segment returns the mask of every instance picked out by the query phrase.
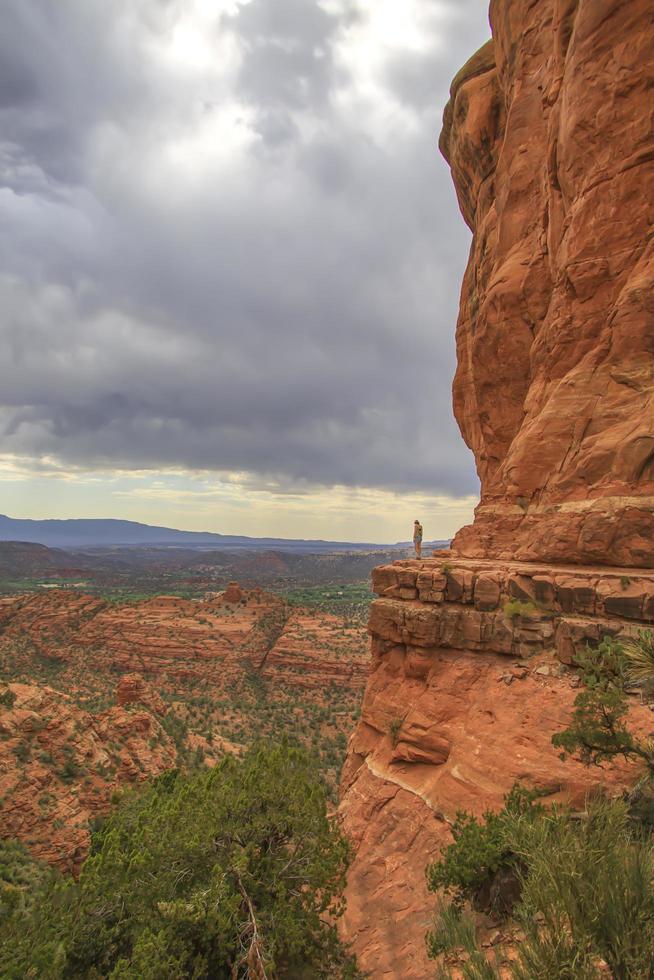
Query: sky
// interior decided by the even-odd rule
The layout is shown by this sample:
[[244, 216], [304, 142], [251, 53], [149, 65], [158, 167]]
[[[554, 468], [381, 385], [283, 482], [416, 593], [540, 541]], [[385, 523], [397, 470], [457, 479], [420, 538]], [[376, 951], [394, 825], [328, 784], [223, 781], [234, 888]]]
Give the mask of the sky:
[[0, 0], [3, 28], [0, 37], [0, 512], [16, 517], [114, 517], [217, 532], [389, 542], [409, 538], [414, 517], [421, 518], [427, 538], [447, 537], [470, 519], [479, 489], [472, 457], [462, 440], [450, 409], [455, 327], [461, 281], [470, 241], [437, 140], [451, 77], [488, 37], [487, 0], [58, 0]]

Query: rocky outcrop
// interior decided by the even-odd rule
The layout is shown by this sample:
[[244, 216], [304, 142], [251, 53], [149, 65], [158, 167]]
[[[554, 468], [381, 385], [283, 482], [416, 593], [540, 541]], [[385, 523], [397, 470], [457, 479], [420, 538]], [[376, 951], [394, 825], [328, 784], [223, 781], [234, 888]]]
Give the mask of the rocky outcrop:
[[158, 692], [138, 673], [124, 675], [120, 680], [117, 688], [116, 697], [117, 703], [120, 707], [131, 704], [140, 704], [147, 708], [155, 714], [162, 717], [167, 714], [168, 708]]
[[[460, 808], [479, 814], [501, 805], [503, 797], [517, 781], [540, 790], [548, 802], [564, 800], [582, 808], [587, 797], [599, 791], [618, 793], [635, 782], [637, 773], [632, 765], [615, 765], [600, 772], [569, 759], [562, 762], [550, 736], [567, 726], [581, 679], [570, 665], [574, 652], [606, 635], [625, 636], [654, 623], [654, 574], [641, 571], [628, 581], [621, 571], [451, 558], [398, 562], [375, 570], [372, 583], [379, 596], [371, 606], [372, 672], [366, 688], [360, 723], [351, 739], [342, 779], [341, 817], [357, 851], [348, 882], [344, 936], [354, 944], [361, 966], [373, 975], [421, 979], [433, 971], [426, 958], [424, 937], [433, 915], [434, 899], [426, 891], [424, 869], [450, 840], [450, 826]], [[630, 723], [645, 735], [654, 727], [654, 704], [641, 703], [635, 695]]]
[[458, 532], [453, 545], [460, 554], [509, 559], [654, 567], [654, 243], [651, 236], [654, 207], [654, 150], [653, 131], [654, 37], [650, 0], [547, 0], [531, 5], [518, 0], [493, 0], [490, 10], [494, 38], [456, 75], [445, 117], [440, 147], [450, 163], [462, 212], [474, 236], [463, 287], [457, 333], [458, 366], [454, 386], [454, 409], [464, 437], [474, 452], [481, 484], [481, 498], [474, 524]]
[[377, 568], [373, 574], [373, 587], [380, 597], [371, 606], [370, 629], [373, 636], [373, 656], [378, 656], [377, 637], [418, 648], [413, 652], [415, 677], [429, 670], [429, 661], [421, 665], [421, 649], [444, 648], [475, 651], [527, 658], [550, 650], [561, 663], [568, 664], [590, 643], [595, 644], [605, 636], [629, 636], [654, 626], [654, 573], [641, 570], [502, 562], [485, 559], [453, 559], [449, 560], [403, 561]]
[[223, 594], [223, 601], [229, 603], [238, 603], [244, 600], [245, 597], [243, 591], [237, 582], [233, 581], [228, 584], [227, 588]]
[[297, 609], [291, 612], [265, 660], [263, 675], [276, 684], [291, 688], [326, 690], [331, 684], [361, 692], [369, 672], [369, 664], [366, 652], [367, 645], [358, 628], [344, 625], [342, 619], [325, 612]]
[[1, 836], [21, 839], [35, 855], [67, 871], [77, 872], [88, 850], [90, 839], [89, 821], [106, 813], [117, 790], [149, 778], [175, 766], [177, 755], [174, 745], [153, 714], [146, 710], [117, 707], [95, 714], [83, 710], [68, 696], [50, 688], [23, 684], [0, 685], [0, 832]]
[[[598, 771], [559, 757], [550, 737], [568, 724], [580, 678], [572, 665], [576, 652], [608, 635], [620, 637], [654, 626], [654, 254], [651, 230], [654, 217], [654, 37], [649, 0], [491, 0], [492, 38], [455, 77], [440, 144], [450, 164], [462, 212], [474, 234], [458, 320], [454, 409], [465, 439], [475, 455], [482, 493], [473, 524], [457, 533], [450, 554], [378, 567], [372, 578], [378, 597], [371, 608], [372, 665], [359, 724], [350, 741], [342, 782], [341, 819], [357, 850], [349, 875], [343, 932], [369, 975], [421, 980], [433, 972], [423, 945], [435, 902], [426, 892], [424, 870], [451, 838], [449, 827], [458, 810], [497, 809], [515, 781], [539, 788], [547, 800], [583, 806], [589, 794], [621, 792], [635, 781], [638, 771], [624, 763]], [[644, 735], [654, 727], [653, 707], [634, 695], [629, 724]]]

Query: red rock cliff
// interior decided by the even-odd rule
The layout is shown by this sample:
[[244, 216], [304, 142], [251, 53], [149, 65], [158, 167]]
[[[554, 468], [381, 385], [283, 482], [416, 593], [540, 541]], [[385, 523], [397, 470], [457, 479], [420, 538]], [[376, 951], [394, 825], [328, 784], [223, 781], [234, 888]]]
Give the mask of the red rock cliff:
[[[424, 868], [450, 839], [450, 824], [459, 808], [479, 813], [499, 806], [515, 780], [538, 787], [548, 798], [582, 802], [599, 787], [618, 792], [635, 780], [634, 770], [620, 765], [601, 773], [559, 758], [551, 743], [551, 734], [567, 725], [579, 680], [571, 664], [575, 651], [607, 634], [624, 635], [654, 625], [654, 206], [652, 123], [654, 107], [654, 11], [650, 0], [495, 0], [491, 4], [492, 39], [456, 76], [440, 142], [451, 167], [463, 215], [474, 233], [457, 328], [458, 366], [454, 387], [455, 411], [465, 438], [474, 451], [483, 491], [474, 524], [456, 534], [451, 557], [399, 562], [375, 570], [371, 619], [372, 663], [359, 724], [350, 742], [342, 783], [341, 817], [357, 851], [349, 876], [344, 932], [370, 976], [419, 980], [434, 973], [423, 944], [435, 902], [425, 889]], [[646, 734], [652, 728], [652, 706], [633, 704], [632, 723]]]
[[454, 387], [454, 409], [465, 439], [475, 454], [482, 494], [474, 525], [458, 532], [454, 548], [465, 555], [654, 567], [654, 123], [654, 10], [650, 0], [493, 0], [490, 10], [493, 38], [454, 78], [440, 145], [450, 164], [462, 212], [474, 236], [463, 287], [457, 333], [458, 365]]

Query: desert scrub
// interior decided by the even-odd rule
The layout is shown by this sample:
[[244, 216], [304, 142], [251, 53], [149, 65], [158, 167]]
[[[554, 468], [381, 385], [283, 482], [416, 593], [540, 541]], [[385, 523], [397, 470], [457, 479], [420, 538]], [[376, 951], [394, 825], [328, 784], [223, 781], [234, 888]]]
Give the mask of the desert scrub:
[[0, 976], [12, 980], [30, 977], [66, 978], [118, 977], [122, 980], [161, 977], [180, 978], [312, 977], [316, 980], [352, 980], [359, 975], [351, 953], [338, 939], [336, 924], [345, 909], [342, 895], [351, 848], [327, 812], [324, 791], [316, 778], [314, 760], [300, 750], [282, 745], [252, 748], [242, 759], [225, 758], [213, 769], [186, 775], [176, 771], [166, 772], [143, 791], [129, 794], [95, 830], [90, 854], [78, 880], [59, 876], [39, 889], [30, 908], [20, 903], [0, 920]]
[[393, 748], [396, 746], [399, 740], [399, 736], [404, 719], [397, 717], [391, 720], [389, 727], [389, 734]]
[[84, 774], [85, 772], [84, 768], [79, 765], [73, 757], [72, 755], [68, 755], [64, 761], [62, 766], [56, 773], [60, 780], [67, 783], [73, 782]]
[[647, 666], [651, 650], [644, 641], [632, 641], [635, 646], [626, 648], [613, 638], [605, 637], [597, 648], [588, 647], [575, 658], [575, 665], [580, 668], [584, 687], [576, 697], [570, 726], [552, 737], [553, 745], [561, 749], [561, 759], [576, 752], [582, 762], [588, 765], [599, 765], [618, 756], [640, 760], [645, 766], [647, 777], [651, 780], [654, 776], [654, 743], [651, 738], [641, 738], [632, 733], [627, 726], [629, 703], [627, 688], [633, 679], [633, 672], [638, 671], [641, 679], [651, 677], [654, 669]]
[[461, 909], [466, 901], [481, 910], [506, 911], [496, 907], [498, 903], [493, 892], [493, 884], [499, 874], [509, 872], [513, 877], [517, 874], [520, 862], [516, 848], [516, 836], [518, 828], [533, 823], [545, 810], [537, 801], [538, 793], [516, 785], [505, 798], [503, 809], [498, 812], [487, 811], [480, 820], [468, 812], [459, 811], [452, 826], [453, 843], [444, 850], [439, 860], [428, 866], [426, 873], [428, 889], [435, 892], [441, 890], [450, 897], [454, 906]]
[[7, 708], [12, 709], [16, 700], [16, 695], [8, 686], [0, 695], [0, 705]]
[[[507, 823], [506, 832], [520, 865], [521, 899], [515, 910], [515, 924], [525, 937], [517, 948], [517, 958], [501, 972], [476, 942], [474, 921], [460, 908], [440, 904], [434, 926], [427, 937], [428, 954], [434, 958], [455, 949], [465, 953], [461, 973], [466, 980], [499, 980], [500, 976], [520, 980], [551, 979], [598, 980], [608, 975], [599, 965], [604, 962], [615, 980], [652, 980], [654, 973], [651, 951], [654, 946], [654, 845], [652, 838], [630, 820], [625, 803], [618, 801], [596, 803], [580, 820], [567, 811], [541, 808], [529, 822]], [[442, 965], [438, 976], [444, 978], [449, 975]]]
[[13, 750], [15, 755], [19, 762], [25, 763], [31, 759], [31, 747], [28, 742], [22, 741], [14, 746]]
[[506, 602], [503, 607], [503, 613], [505, 617], [514, 621], [518, 618], [531, 618], [539, 614], [539, 610], [535, 603], [528, 601], [513, 599]]
[[622, 648], [627, 661], [629, 675], [632, 680], [646, 688], [654, 688], [654, 630], [640, 630], [636, 637], [624, 640], [622, 644]]

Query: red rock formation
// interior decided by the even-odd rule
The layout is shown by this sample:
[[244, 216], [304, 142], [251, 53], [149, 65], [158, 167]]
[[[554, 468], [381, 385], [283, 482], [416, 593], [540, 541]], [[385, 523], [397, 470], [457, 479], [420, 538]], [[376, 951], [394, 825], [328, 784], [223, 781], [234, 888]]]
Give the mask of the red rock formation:
[[145, 676], [160, 683], [196, 678], [208, 679], [217, 689], [242, 673], [246, 663], [273, 681], [279, 675], [280, 684], [320, 690], [332, 682], [348, 688], [363, 688], [368, 669], [365, 632], [359, 626], [345, 627], [340, 619], [322, 611], [288, 607], [280, 597], [257, 590], [242, 592], [242, 601], [225, 603], [223, 594], [201, 602], [172, 596], [160, 596], [137, 603], [115, 603], [65, 590], [52, 590], [45, 594], [24, 595], [0, 603], [0, 647], [7, 645], [20, 652], [26, 673], [35, 654], [59, 665], [62, 680], [77, 686], [92, 667], [91, 675], [119, 671], [129, 675], [120, 682], [118, 698], [143, 702], [157, 711], [151, 693], [141, 697]]
[[462, 555], [654, 567], [654, 244], [650, 235], [654, 213], [654, 162], [653, 129], [654, 35], [650, 0], [544, 0], [532, 5], [519, 0], [493, 0], [490, 11], [494, 38], [455, 77], [440, 145], [450, 164], [463, 215], [475, 235], [463, 285], [457, 335], [458, 367], [454, 387], [454, 409], [465, 439], [474, 452], [481, 483], [481, 499], [474, 524], [458, 532], [453, 547]]
[[150, 684], [149, 685], [139, 673], [126, 674], [120, 679], [117, 689], [116, 696], [117, 704], [121, 707], [125, 705], [139, 703], [146, 707], [155, 714], [164, 717], [167, 713], [167, 707], [163, 700]]
[[148, 711], [114, 707], [95, 715], [82, 710], [67, 696], [50, 688], [21, 684], [2, 685], [0, 712], [0, 835], [21, 839], [35, 855], [65, 870], [78, 871], [90, 844], [89, 819], [107, 813], [112, 795], [120, 788], [159, 774], [177, 763], [175, 747], [155, 717]]
[[[516, 781], [541, 789], [550, 801], [565, 799], [579, 806], [599, 787], [617, 793], [636, 781], [634, 766], [614, 765], [601, 773], [570, 760], [561, 761], [550, 736], [567, 725], [580, 679], [569, 665], [575, 652], [606, 635], [628, 635], [654, 624], [654, 573], [641, 571], [627, 582], [623, 570], [495, 562], [484, 559], [402, 561], [375, 569], [372, 584], [379, 597], [371, 607], [372, 671], [364, 697], [361, 720], [350, 742], [342, 779], [342, 821], [357, 850], [347, 887], [348, 907], [342, 932], [353, 943], [362, 967], [373, 975], [421, 979], [431, 972], [423, 943], [435, 902], [425, 888], [424, 868], [450, 839], [449, 827], [459, 808], [478, 813], [498, 806]], [[651, 709], [634, 698], [630, 721], [645, 735], [654, 725]]]
[[365, 638], [358, 626], [345, 626], [339, 617], [315, 610], [295, 609], [290, 614], [265, 660], [263, 675], [280, 685], [318, 690], [325, 690], [331, 683], [361, 691], [368, 676], [369, 668]]
[[[326, 738], [347, 733], [368, 673], [369, 657], [365, 628], [319, 610], [292, 607], [279, 597], [257, 589], [242, 592], [239, 602], [225, 602], [223, 594], [200, 602], [164, 595], [140, 602], [115, 603], [63, 589], [0, 600], [0, 660], [5, 674], [30, 684], [10, 684], [16, 700], [0, 691], [0, 833], [21, 838], [37, 854], [62, 867], [77, 871], [89, 844], [88, 818], [105, 813], [116, 786], [153, 775], [177, 763], [177, 752], [159, 722], [170, 704], [177, 738], [183, 737], [183, 747], [211, 766], [226, 752], [241, 752], [243, 731], [261, 731], [263, 711], [253, 712], [254, 695], [248, 697], [257, 672], [266, 682], [266, 720], [272, 725], [268, 712], [275, 700], [291, 708], [284, 722], [296, 715], [299, 731], [318, 705], [330, 708], [317, 719]], [[113, 699], [118, 673], [117, 706], [93, 715], [75, 703], [107, 706]], [[33, 682], [34, 675], [67, 692], [71, 697]]]
[[[424, 868], [450, 839], [449, 826], [457, 810], [496, 808], [516, 780], [542, 789], [550, 800], [565, 799], [579, 805], [598, 788], [618, 793], [635, 780], [634, 768], [617, 764], [601, 773], [557, 756], [550, 737], [568, 723], [579, 678], [570, 665], [577, 650], [608, 635], [625, 635], [654, 624], [654, 524], [654, 253], [651, 230], [654, 214], [652, 121], [654, 117], [654, 33], [650, 0], [491, 0], [492, 39], [454, 78], [440, 145], [450, 163], [463, 215], [474, 233], [457, 330], [458, 367], [454, 387], [454, 408], [465, 439], [474, 452], [482, 487], [474, 524], [457, 533], [450, 554], [381, 567], [372, 576], [378, 598], [371, 610], [372, 672], [344, 770], [340, 814], [357, 852], [349, 875], [343, 932], [370, 975], [421, 979], [432, 974], [423, 943], [435, 906], [425, 887]], [[634, 699], [630, 723], [643, 734], [653, 728], [651, 709]]]
[[229, 603], [239, 603], [244, 599], [244, 595], [243, 591], [237, 582], [229, 582], [227, 588], [223, 594], [223, 601]]

